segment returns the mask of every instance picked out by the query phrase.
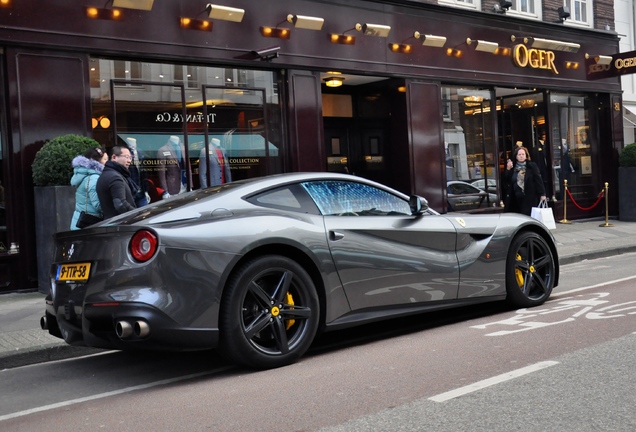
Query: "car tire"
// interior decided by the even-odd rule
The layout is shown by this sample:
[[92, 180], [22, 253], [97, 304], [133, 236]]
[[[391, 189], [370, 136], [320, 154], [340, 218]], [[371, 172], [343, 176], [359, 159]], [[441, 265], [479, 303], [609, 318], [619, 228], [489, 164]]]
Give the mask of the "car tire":
[[298, 360], [309, 348], [315, 336], [319, 324], [320, 310], [319, 301], [313, 281], [307, 272], [298, 263], [287, 257], [275, 255], [257, 257], [244, 264], [234, 273], [229, 282], [221, 304], [220, 323], [220, 346], [224, 353], [235, 363], [258, 369], [270, 369], [290, 364]]
[[507, 256], [506, 273], [506, 287], [508, 303], [515, 307], [530, 307], [543, 304], [550, 296], [554, 287], [556, 271], [554, 255], [545, 239], [533, 232], [521, 232], [513, 239]]

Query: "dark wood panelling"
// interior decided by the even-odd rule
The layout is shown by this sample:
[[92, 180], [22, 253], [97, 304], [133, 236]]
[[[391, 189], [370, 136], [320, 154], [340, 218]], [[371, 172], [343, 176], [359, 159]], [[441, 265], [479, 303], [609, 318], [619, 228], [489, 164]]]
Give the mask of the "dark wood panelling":
[[399, 88], [405, 86], [404, 80], [394, 80], [394, 89], [390, 93], [391, 109], [390, 124], [391, 124], [387, 155], [387, 161], [391, 175], [386, 177], [390, 179], [387, 184], [400, 191], [407, 194], [413, 193], [412, 184], [410, 157], [410, 147], [407, 108], [407, 102], [406, 91], [400, 91]]
[[290, 96], [289, 111], [289, 126], [290, 130], [289, 139], [289, 158], [291, 162], [291, 171], [324, 171], [326, 167], [326, 160], [324, 152], [323, 143], [322, 104], [320, 87], [319, 74], [305, 71], [289, 71]]
[[[33, 229], [34, 199], [31, 164], [37, 152], [46, 141], [59, 135], [72, 133], [90, 136], [87, 122], [90, 118], [90, 98], [88, 94], [88, 57], [81, 55], [72, 56], [61, 54], [9, 49], [6, 51], [8, 99], [9, 106], [14, 107], [10, 114], [11, 150], [13, 177], [17, 180], [12, 184], [14, 201], [8, 204], [14, 209], [13, 213], [16, 218], [15, 231], [20, 247], [19, 267], [25, 279], [21, 284], [22, 288], [35, 288], [37, 283], [36, 248]], [[27, 225], [16, 221], [31, 221]]]
[[411, 177], [413, 181], [413, 190], [415, 194], [425, 197], [429, 202], [429, 206], [441, 212], [446, 212], [446, 200], [443, 193], [446, 189], [445, 184], [445, 165], [442, 124], [441, 91], [440, 85], [436, 83], [411, 82], [407, 84], [408, 88], [407, 104], [409, 123], [409, 138], [411, 150]]

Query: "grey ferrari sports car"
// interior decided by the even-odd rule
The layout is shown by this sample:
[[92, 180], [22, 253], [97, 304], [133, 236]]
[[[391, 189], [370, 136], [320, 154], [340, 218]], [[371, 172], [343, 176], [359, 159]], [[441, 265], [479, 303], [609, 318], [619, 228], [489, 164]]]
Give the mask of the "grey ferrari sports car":
[[51, 267], [51, 289], [41, 327], [70, 344], [121, 350], [195, 350], [216, 348], [235, 362], [255, 368], [271, 368], [293, 363], [307, 351], [317, 333], [399, 316], [505, 299], [514, 307], [532, 307], [546, 302], [559, 279], [559, 264], [554, 238], [542, 224], [521, 214], [438, 214], [419, 196], [410, 197], [375, 182], [345, 174], [323, 173], [294, 173], [264, 177], [186, 193], [112, 218], [86, 229], [56, 234], [54, 261]]

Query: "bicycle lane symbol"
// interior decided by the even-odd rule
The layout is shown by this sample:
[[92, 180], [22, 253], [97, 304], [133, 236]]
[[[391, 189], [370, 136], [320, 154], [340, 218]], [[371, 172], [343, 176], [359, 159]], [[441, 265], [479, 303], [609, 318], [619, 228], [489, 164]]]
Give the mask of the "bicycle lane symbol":
[[476, 329], [495, 329], [502, 327], [504, 328], [487, 334], [484, 336], [500, 336], [527, 331], [568, 323], [580, 318], [595, 320], [600, 319], [608, 319], [624, 317], [628, 315], [636, 315], [636, 301], [632, 301], [615, 304], [610, 304], [608, 297], [611, 293], [587, 293], [570, 297], [566, 297], [554, 303], [549, 303], [549, 307], [517, 310], [515, 316], [502, 320], [469, 327]]

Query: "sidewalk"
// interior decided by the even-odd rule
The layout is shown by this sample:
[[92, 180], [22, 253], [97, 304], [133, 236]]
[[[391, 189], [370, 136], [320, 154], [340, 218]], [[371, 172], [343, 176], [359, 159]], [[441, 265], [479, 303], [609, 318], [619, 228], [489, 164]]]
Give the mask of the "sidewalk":
[[[102, 351], [97, 349], [70, 346], [60, 339], [49, 335], [47, 331], [41, 330], [39, 321], [44, 312], [44, 295], [36, 292], [20, 293], [0, 294], [0, 370], [50, 360], [62, 359]], [[557, 224], [557, 229], [552, 231], [556, 239], [561, 265], [568, 264], [588, 259], [592, 259], [632, 252], [636, 252], [636, 222], [624, 222], [616, 220], [609, 220], [610, 227], [600, 226], [604, 225], [605, 219], [575, 221], [570, 224]]]

